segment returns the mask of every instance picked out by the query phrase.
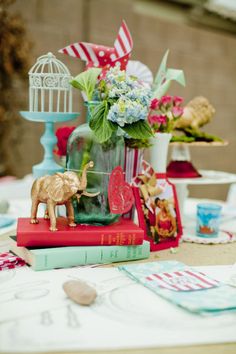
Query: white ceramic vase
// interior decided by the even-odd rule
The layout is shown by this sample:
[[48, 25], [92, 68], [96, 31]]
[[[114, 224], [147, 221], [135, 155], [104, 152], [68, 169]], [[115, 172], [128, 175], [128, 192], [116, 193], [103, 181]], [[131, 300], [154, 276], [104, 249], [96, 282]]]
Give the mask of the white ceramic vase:
[[152, 145], [150, 148], [150, 162], [155, 172], [160, 173], [166, 173], [167, 162], [168, 148], [170, 140], [173, 134], [169, 133], [163, 133], [157, 132], [159, 133], [155, 133], [154, 137], [150, 139], [150, 141]]

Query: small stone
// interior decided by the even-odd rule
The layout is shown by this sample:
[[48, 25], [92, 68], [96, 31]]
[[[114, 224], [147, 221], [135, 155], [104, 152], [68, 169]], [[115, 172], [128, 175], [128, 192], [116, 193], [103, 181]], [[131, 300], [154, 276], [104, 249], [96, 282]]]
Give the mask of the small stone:
[[93, 303], [97, 297], [97, 293], [95, 289], [86, 283], [82, 281], [76, 280], [72, 280], [68, 281], [63, 284], [63, 288], [68, 297], [75, 302], [81, 305], [83, 305], [87, 306]]

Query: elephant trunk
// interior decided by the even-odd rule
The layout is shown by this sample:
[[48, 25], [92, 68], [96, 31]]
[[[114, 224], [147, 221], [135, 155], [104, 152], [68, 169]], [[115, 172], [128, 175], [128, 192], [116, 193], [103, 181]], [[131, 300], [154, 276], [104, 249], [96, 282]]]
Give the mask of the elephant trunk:
[[80, 183], [80, 190], [85, 190], [87, 186], [87, 171], [88, 169], [93, 167], [95, 162], [91, 161], [87, 163], [84, 167], [82, 171], [82, 173]]

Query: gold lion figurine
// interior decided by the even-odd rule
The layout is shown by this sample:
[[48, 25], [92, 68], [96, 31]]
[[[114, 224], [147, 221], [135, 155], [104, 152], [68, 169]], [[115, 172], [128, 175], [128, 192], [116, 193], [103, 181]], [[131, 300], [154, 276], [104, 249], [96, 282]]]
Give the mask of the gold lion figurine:
[[215, 109], [214, 108], [205, 97], [200, 96], [193, 99], [184, 107], [184, 111], [182, 116], [176, 121], [176, 123], [175, 127], [179, 129], [191, 128], [192, 129], [198, 129], [211, 121], [215, 113]]
[[215, 109], [205, 97], [200, 96], [192, 99], [184, 108], [182, 116], [175, 121], [174, 132], [182, 131], [185, 135], [175, 135], [175, 141], [184, 142], [200, 141], [211, 142], [223, 142], [222, 138], [203, 132], [200, 128], [202, 127], [211, 121], [215, 113]]
[[32, 186], [31, 193], [32, 204], [31, 213], [31, 218], [30, 223], [35, 224], [39, 222], [37, 218], [37, 211], [39, 203], [46, 203], [46, 208], [44, 218], [46, 219], [50, 218], [50, 231], [57, 231], [55, 209], [56, 205], [65, 205], [67, 210], [68, 224], [71, 228], [76, 226], [74, 219], [74, 211], [71, 199], [74, 195], [79, 202], [82, 195], [93, 197], [97, 196], [100, 192], [94, 193], [90, 193], [86, 191], [87, 183], [87, 169], [95, 166], [92, 160], [84, 166], [81, 177], [78, 176], [77, 173], [70, 171], [63, 173], [57, 173], [51, 176], [44, 176], [35, 180]]

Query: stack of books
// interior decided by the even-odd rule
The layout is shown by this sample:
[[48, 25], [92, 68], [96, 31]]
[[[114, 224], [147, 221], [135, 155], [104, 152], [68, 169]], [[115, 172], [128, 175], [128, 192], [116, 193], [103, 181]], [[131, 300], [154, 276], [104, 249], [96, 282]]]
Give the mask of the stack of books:
[[144, 241], [144, 231], [131, 220], [121, 218], [119, 221], [114, 224], [105, 226], [78, 225], [74, 228], [68, 227], [66, 218], [58, 218], [57, 223], [58, 231], [53, 232], [49, 231], [49, 220], [39, 219], [39, 224], [30, 224], [30, 218], [19, 218], [17, 226], [17, 237], [11, 237], [11, 251], [22, 258], [35, 270], [47, 270], [57, 268], [63, 268], [82, 265], [97, 264], [104, 264], [116, 262], [136, 260], [148, 258], [150, 254], [150, 245], [148, 241]]

